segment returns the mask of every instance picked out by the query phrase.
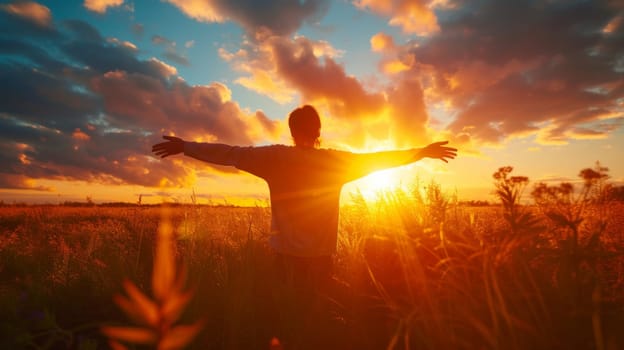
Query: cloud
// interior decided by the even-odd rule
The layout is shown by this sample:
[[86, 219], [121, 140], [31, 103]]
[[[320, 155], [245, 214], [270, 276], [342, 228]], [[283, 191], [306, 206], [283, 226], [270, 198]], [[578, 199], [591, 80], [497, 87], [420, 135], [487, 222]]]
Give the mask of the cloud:
[[132, 31], [137, 37], [142, 38], [143, 35], [145, 31], [144, 25], [139, 23], [137, 23], [132, 26]]
[[624, 71], [620, 62], [624, 62], [624, 28], [619, 21], [624, 9], [607, 2], [545, 2], [538, 6], [528, 1], [503, 2], [491, 0], [437, 9], [439, 30], [426, 38], [418, 38], [405, 45], [392, 47], [379, 44], [377, 47], [382, 54], [382, 68], [397, 61], [409, 69], [400, 70], [401, 76], [410, 76], [421, 81], [427, 106], [442, 105], [455, 116], [446, 126], [455, 134], [477, 143], [499, 143], [511, 137], [535, 137], [540, 143], [564, 143], [571, 139], [606, 137], [620, 126], [624, 111], [620, 102], [624, 96]]
[[177, 7], [188, 16], [196, 20], [204, 22], [222, 22], [226, 20], [220, 9], [217, 1], [201, 0], [166, 0], [170, 3]]
[[[327, 42], [317, 42], [301, 36], [292, 39], [269, 35], [255, 42], [248, 42], [239, 52], [231, 53], [221, 49], [221, 57], [230, 62], [234, 68], [248, 75], [238, 80], [238, 82], [255, 91], [266, 95], [278, 101], [290, 101], [295, 97], [295, 93], [300, 94], [302, 101], [314, 101], [326, 103], [330, 106], [336, 117], [341, 118], [355, 118], [363, 114], [373, 113], [380, 110], [384, 99], [381, 94], [369, 93], [355, 77], [347, 75], [343, 66], [336, 61], [333, 56], [338, 52], [334, 49], [327, 48]], [[284, 96], [284, 90], [289, 94]]]
[[[189, 139], [214, 141], [245, 145], [273, 138], [279, 127], [260, 111], [248, 113], [232, 100], [229, 88], [221, 83], [191, 86], [178, 76], [176, 68], [154, 58], [144, 59], [138, 58], [139, 50], [134, 44], [104, 37], [93, 27], [82, 21], [68, 21], [41, 29], [37, 23], [23, 20], [18, 13], [1, 12], [4, 20], [0, 40], [4, 48], [0, 65], [0, 75], [12, 83], [0, 85], [0, 160], [4, 166], [0, 174], [0, 187], [42, 190], [53, 190], [37, 183], [37, 179], [80, 180], [114, 184], [134, 184], [150, 186], [187, 186], [195, 182], [198, 164], [181, 158], [161, 162], [150, 154], [151, 145], [159, 141], [162, 134], [176, 134]], [[205, 165], [205, 171], [216, 171]], [[218, 167], [219, 171], [234, 171]]]
[[76, 128], [72, 135], [73, 138], [78, 141], [86, 141], [90, 140], [91, 137], [80, 129], [81, 128]]
[[395, 86], [388, 91], [388, 100], [390, 120], [393, 121], [393, 134], [397, 144], [401, 146], [412, 146], [424, 143], [422, 139], [426, 139], [429, 118], [426, 107], [422, 87], [418, 79], [400, 79]]
[[[189, 66], [190, 62], [186, 56], [178, 52], [176, 46], [176, 42], [175, 42], [164, 37], [159, 35], [154, 35], [152, 38], [152, 43], [155, 45], [165, 46], [165, 51], [163, 56], [171, 61], [185, 66]], [[187, 43], [186, 48], [193, 46]]]
[[[74, 89], [74, 83], [61, 76], [63, 70], [54, 66], [50, 70], [53, 74], [40, 70], [34, 70], [27, 66], [16, 64], [4, 64], [0, 65], [0, 75], [11, 81], [11, 85], [5, 84], [0, 85], [0, 98], [1, 112], [17, 117], [22, 124], [36, 124], [41, 127], [50, 128], [66, 131], [72, 130], [77, 127], [84, 116], [96, 112], [98, 100], [93, 96]], [[52, 60], [45, 60], [49, 62], [58, 63]]]
[[158, 35], [154, 35], [151, 40], [154, 45], [168, 45], [175, 46], [175, 42], [172, 41], [162, 36]]
[[413, 60], [410, 61], [408, 56], [406, 61], [405, 57], [401, 57], [401, 54], [404, 49], [395, 43], [394, 38], [386, 33], [381, 32], [376, 34], [370, 39], [371, 49], [373, 51], [381, 54], [382, 58], [379, 64], [380, 69], [384, 74], [393, 75], [409, 70], [411, 65], [413, 64]]
[[329, 1], [323, 0], [290, 1], [274, 0], [266, 1], [244, 0], [166, 0], [177, 7], [188, 16], [199, 21], [208, 22], [217, 22], [232, 21], [240, 25], [249, 33], [253, 34], [260, 30], [267, 30], [276, 35], [288, 35], [294, 33], [305, 22], [315, 23], [325, 14], [329, 6]]
[[254, 115], [258, 123], [260, 133], [271, 135], [273, 139], [278, 139], [282, 131], [280, 125], [279, 121], [273, 120], [268, 117], [261, 111], [256, 111], [255, 115]]
[[190, 63], [189, 59], [185, 56], [173, 50], [166, 50], [164, 54], [163, 54], [165, 58], [169, 59], [169, 60], [181, 65], [185, 66], [189, 66], [191, 64]]
[[[602, 3], [546, 4], [535, 6], [522, 2], [511, 3], [488, 1], [478, 3], [407, 1], [388, 2], [358, 1], [358, 6], [391, 18], [407, 32], [422, 35], [405, 45], [398, 45], [390, 34], [380, 33], [371, 38], [371, 49], [381, 54], [380, 69], [391, 78], [386, 86], [373, 88], [347, 73], [339, 61], [340, 52], [327, 43], [296, 36], [289, 37], [282, 32], [265, 26], [247, 26], [250, 40], [242, 44], [240, 50], [233, 52], [221, 49], [219, 54], [243, 75], [236, 82], [283, 104], [298, 100], [319, 105], [333, 121], [349, 121], [353, 143], [364, 143], [367, 137], [382, 139], [392, 136], [397, 144], [408, 145], [427, 138], [430, 128], [449, 129], [453, 139], [472, 145], [501, 142], [510, 137], [534, 137], [541, 143], [563, 143], [570, 139], [605, 137], [621, 126], [622, 71], [624, 66], [621, 11]], [[444, 108], [453, 118], [443, 121], [428, 117], [432, 108]], [[221, 20], [232, 19], [216, 2], [200, 2], [222, 15]], [[419, 30], [399, 18], [404, 12], [419, 20]], [[371, 125], [379, 126], [379, 116], [387, 116], [389, 122], [373, 132], [364, 130]], [[239, 14], [245, 13], [245, 8], [239, 8]]]
[[0, 173], [0, 188], [11, 189], [32, 190], [50, 192], [54, 191], [54, 188], [46, 186], [37, 185], [36, 179], [29, 178], [22, 175], [14, 174]]
[[182, 137], [192, 139], [202, 135], [216, 142], [249, 145], [254, 142], [247, 133], [247, 116], [240, 110], [239, 106], [230, 100], [231, 93], [227, 87], [219, 83], [203, 86], [190, 86], [180, 80], [167, 84], [160, 80], [139, 74], [130, 74], [120, 71], [107, 73], [92, 80], [91, 89], [103, 99], [105, 112], [111, 115], [109, 122], [132, 129], [148, 129], [165, 128], [164, 132], [174, 132]]
[[0, 5], [0, 10], [4, 11], [10, 14], [31, 22], [40, 27], [50, 27], [52, 18], [50, 10], [45, 6], [35, 2], [27, 1], [22, 1], [20, 2], [12, 2], [14, 3]]
[[371, 47], [372, 51], [377, 52], [381, 52], [393, 50], [395, 46], [393, 38], [389, 35], [384, 33], [379, 33], [375, 35], [370, 39]]
[[375, 147], [375, 143], [383, 143], [386, 147], [422, 145], [428, 138], [428, 115], [424, 101], [422, 87], [419, 81], [411, 77], [398, 77], [390, 86], [380, 89], [369, 89], [365, 83], [347, 73], [343, 65], [338, 62], [340, 52], [334, 49], [325, 42], [312, 40], [302, 36], [289, 38], [267, 34], [245, 43], [237, 52], [220, 51], [221, 57], [244, 75], [236, 81], [248, 88], [270, 97], [279, 102], [289, 102], [298, 97], [301, 104], [310, 103], [316, 106], [325, 117], [323, 123], [324, 134], [331, 135], [329, 143], [337, 146], [357, 149]]
[[230, 63], [234, 70], [241, 72], [245, 75], [236, 79], [236, 83], [240, 84], [245, 87], [260, 94], [267, 96], [279, 103], [286, 103], [291, 102], [297, 93], [287, 85], [285, 81], [277, 76], [276, 68], [270, 56], [271, 54], [270, 47], [257, 46], [247, 42], [248, 47], [241, 49], [234, 53], [230, 52], [223, 48], [218, 49], [220, 57], [225, 61]]
[[400, 26], [405, 33], [414, 33], [420, 35], [429, 35], [438, 31], [439, 29], [437, 18], [434, 12], [434, 7], [442, 7], [448, 5], [443, 1], [421, 0], [396, 0], [392, 1], [382, 0], [355, 0], [353, 2], [356, 7], [363, 10], [367, 9], [376, 14], [390, 18], [389, 24], [393, 26]]
[[338, 117], [353, 118], [371, 113], [379, 112], [383, 103], [383, 95], [376, 93], [369, 93], [355, 77], [347, 75], [343, 66], [327, 55], [318, 57], [314, 51], [314, 42], [302, 37], [293, 41], [277, 37], [273, 37], [268, 43], [272, 53], [277, 74], [302, 95], [303, 100], [312, 101], [323, 101], [330, 105], [334, 115]]
[[108, 8], [123, 6], [124, 0], [84, 0], [84, 7], [91, 11], [103, 14], [107, 11]]
[[107, 41], [116, 45], [119, 46], [123, 47], [132, 51], [137, 52], [138, 50], [137, 46], [133, 43], [128, 41], [120, 41], [119, 39], [115, 38], [108, 38]]

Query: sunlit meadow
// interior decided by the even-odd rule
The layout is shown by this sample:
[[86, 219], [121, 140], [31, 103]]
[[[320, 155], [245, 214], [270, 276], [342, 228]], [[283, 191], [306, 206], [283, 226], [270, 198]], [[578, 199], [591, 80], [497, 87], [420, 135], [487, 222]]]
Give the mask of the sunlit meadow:
[[59, 206], [29, 206], [7, 205], [0, 208], [0, 340], [0, 349], [179, 349], [621, 349], [624, 345], [624, 258], [624, 206], [621, 188], [610, 186], [607, 169], [599, 164], [580, 171], [578, 184], [537, 184], [508, 167], [493, 169], [492, 204], [458, 202], [454, 193], [435, 183], [417, 183], [412, 189], [381, 192], [375, 200], [356, 193], [342, 211], [332, 287], [322, 295], [299, 291], [273, 275], [273, 255], [266, 242], [270, 229], [270, 207], [219, 207], [194, 204], [167, 206], [96, 206], [91, 203], [69, 203]]

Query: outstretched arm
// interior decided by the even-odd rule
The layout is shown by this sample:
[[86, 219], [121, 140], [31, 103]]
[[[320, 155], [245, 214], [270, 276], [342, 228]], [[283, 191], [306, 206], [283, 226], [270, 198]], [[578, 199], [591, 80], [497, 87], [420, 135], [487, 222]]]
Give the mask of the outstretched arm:
[[354, 161], [350, 165], [349, 175], [353, 179], [365, 176], [372, 172], [395, 167], [412, 163], [425, 158], [439, 159], [445, 162], [456, 157], [457, 149], [446, 146], [448, 141], [434, 142], [425, 147], [406, 150], [392, 151], [385, 151], [373, 153], [357, 154], [354, 155]]
[[152, 152], [157, 156], [164, 158], [169, 156], [183, 153], [184, 155], [207, 162], [220, 165], [236, 166], [240, 154], [240, 147], [233, 146], [215, 143], [205, 143], [189, 142], [177, 137], [171, 136], [162, 136], [167, 141], [153, 145]]

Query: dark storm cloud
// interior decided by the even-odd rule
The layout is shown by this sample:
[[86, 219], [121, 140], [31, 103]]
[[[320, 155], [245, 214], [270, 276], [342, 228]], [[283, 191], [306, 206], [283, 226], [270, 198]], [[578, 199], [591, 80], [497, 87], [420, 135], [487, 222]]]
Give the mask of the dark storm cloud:
[[1, 6], [0, 61], [0, 145], [1, 154], [0, 188], [51, 190], [36, 183], [36, 179], [81, 180], [115, 184], [124, 183], [154, 186], [161, 185], [183, 185], [193, 176], [191, 167], [186, 163], [160, 162], [150, 154], [151, 145], [159, 140], [161, 132], [193, 137], [202, 136], [225, 142], [249, 144], [254, 141], [250, 135], [264, 121], [256, 116], [244, 114], [236, 103], [229, 101], [230, 91], [224, 85], [190, 86], [177, 76], [175, 68], [155, 59], [141, 60], [134, 45], [103, 37], [95, 28], [83, 21], [46, 22], [46, 7], [31, 3], [27, 9], [36, 9], [36, 16], [22, 10], [18, 15]]

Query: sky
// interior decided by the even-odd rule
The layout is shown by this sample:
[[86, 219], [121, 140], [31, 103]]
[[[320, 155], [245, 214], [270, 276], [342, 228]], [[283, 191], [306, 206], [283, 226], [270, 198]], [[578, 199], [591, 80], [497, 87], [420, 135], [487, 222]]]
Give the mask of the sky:
[[262, 180], [228, 167], [216, 166], [180, 156], [161, 159], [150, 154], [152, 145], [161, 141], [161, 135], [176, 135], [186, 140], [241, 145], [291, 144], [287, 123], [289, 112], [306, 103], [316, 107], [322, 118], [322, 147], [361, 152], [420, 147], [443, 139], [459, 149], [458, 157], [448, 163], [429, 159], [393, 170], [380, 172], [345, 186], [343, 196], [358, 190], [372, 197], [379, 189], [421, 187], [433, 181], [461, 199], [492, 200], [492, 175], [500, 166], [514, 166], [513, 175], [529, 176], [531, 183], [577, 181], [580, 169], [594, 166], [596, 161], [609, 168], [612, 183], [624, 183], [624, 5], [623, 1], [525, 0], [510, 1], [416, 0], [168, 0], [156, 1], [98, 0], [68, 1], [2, 1], [0, 7], [0, 198], [4, 203], [61, 203], [65, 201], [126, 202], [196, 201], [208, 203], [253, 204], [266, 203], [268, 188]]

